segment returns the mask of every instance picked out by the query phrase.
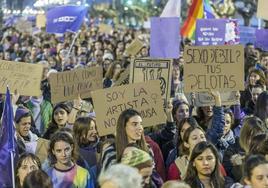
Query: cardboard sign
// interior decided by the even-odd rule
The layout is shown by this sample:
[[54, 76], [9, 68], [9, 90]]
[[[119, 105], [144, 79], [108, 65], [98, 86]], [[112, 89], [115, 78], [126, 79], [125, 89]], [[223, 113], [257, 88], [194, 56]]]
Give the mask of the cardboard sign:
[[267, 20], [268, 20], [268, 13], [267, 9], [268, 5], [268, 1], [266, 0], [258, 0], [257, 15], [257, 17]]
[[32, 23], [26, 20], [22, 20], [22, 19], [20, 20], [16, 23], [15, 28], [19, 31], [23, 33], [30, 33], [30, 34], [32, 33], [32, 29], [33, 29], [32, 27]]
[[242, 45], [236, 45], [232, 46], [227, 45], [223, 46], [187, 46], [184, 51], [183, 56], [185, 63], [184, 67], [185, 91], [187, 93], [194, 92], [198, 92], [211, 90], [226, 91], [236, 91], [244, 89], [244, 49]]
[[129, 67], [128, 69], [124, 70], [125, 71], [121, 73], [119, 79], [117, 79], [113, 86], [117, 86], [130, 84], [129, 83], [130, 71]]
[[36, 27], [40, 28], [44, 28], [46, 25], [46, 16], [44, 14], [40, 14], [36, 16]]
[[49, 140], [43, 139], [44, 138], [39, 138], [37, 141], [37, 145], [35, 153], [39, 158], [41, 162], [41, 163], [45, 161], [47, 159], [48, 155], [49, 144]]
[[99, 32], [107, 34], [111, 34], [112, 29], [113, 30], [112, 26], [105, 24], [99, 24]]
[[167, 102], [170, 96], [171, 83], [172, 69], [172, 60], [168, 59], [134, 59], [134, 60], [131, 64], [131, 70], [130, 77], [131, 83], [146, 82], [144, 81], [153, 80], [160, 80], [161, 95]]
[[40, 85], [42, 77], [43, 71], [43, 66], [41, 65], [35, 64], [31, 64], [19, 62], [14, 62], [1, 60], [0, 63], [0, 93], [5, 93], [7, 85], [8, 85], [11, 92], [17, 91], [20, 95], [31, 96], [40, 96], [41, 94]]
[[256, 31], [256, 35], [255, 33], [256, 37], [255, 46], [262, 49], [264, 51], [268, 51], [268, 39], [267, 41], [268, 35], [268, 29], [257, 29]]
[[[194, 105], [199, 107], [200, 106], [211, 106], [215, 105], [215, 101], [213, 96], [210, 94], [206, 92], [198, 92], [194, 94], [196, 95], [195, 96]], [[237, 101], [236, 96], [236, 92], [234, 91], [230, 92], [222, 92], [220, 93], [222, 104], [223, 105], [227, 106], [232, 105], [238, 104], [239, 101]], [[191, 101], [190, 95], [188, 93], [187, 98], [188, 99], [186, 100]]]
[[94, 90], [99, 89], [103, 87], [102, 82], [102, 67], [92, 67], [88, 68], [82, 68], [70, 71], [63, 72], [59, 73], [54, 73], [50, 74], [49, 79], [49, 80], [51, 87], [51, 95], [52, 103], [56, 103], [70, 100], [75, 99], [77, 98], [80, 93], [80, 95], [81, 99], [91, 97], [90, 92]]
[[155, 18], [151, 18], [151, 27], [150, 48], [150, 57], [153, 58], [179, 58], [180, 46], [180, 35], [179, 30], [180, 24], [179, 17], [172, 17], [168, 18], [164, 17], [153, 17]]
[[42, 164], [45, 160], [46, 160], [48, 156], [48, 152], [47, 152], [49, 148], [49, 140], [43, 139], [44, 138], [40, 138], [36, 141], [30, 142], [25, 143], [25, 148], [26, 152], [35, 154], [40, 160]]
[[143, 45], [143, 44], [139, 39], [135, 39], [127, 48], [126, 51], [128, 55], [134, 56], [142, 49]]
[[101, 136], [110, 134], [115, 133], [118, 118], [121, 112], [127, 109], [131, 108], [135, 109], [140, 112], [143, 121], [142, 123], [144, 127], [153, 126], [165, 122], [166, 118], [163, 108], [163, 102], [161, 98], [160, 89], [160, 80], [153, 80], [143, 83], [133, 84], [105, 89], [92, 92], [92, 96], [94, 103], [96, 115], [96, 120], [98, 128], [99, 135]]

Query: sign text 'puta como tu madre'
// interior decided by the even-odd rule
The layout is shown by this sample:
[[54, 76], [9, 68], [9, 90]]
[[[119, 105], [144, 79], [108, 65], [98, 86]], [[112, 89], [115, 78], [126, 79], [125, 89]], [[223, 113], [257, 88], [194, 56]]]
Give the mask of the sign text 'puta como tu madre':
[[224, 46], [189, 46], [185, 48], [183, 55], [185, 62], [184, 69], [185, 67], [185, 92], [194, 92], [207, 91], [211, 89], [221, 91], [227, 91], [244, 90], [244, 49], [242, 45], [226, 45]]
[[86, 68], [80, 68], [69, 71], [62, 72], [58, 73], [54, 73], [50, 74], [49, 79], [49, 80], [51, 87], [51, 99], [53, 104], [60, 102], [76, 99], [80, 94], [81, 99], [91, 97], [90, 92], [94, 90], [99, 89], [103, 87], [102, 82], [102, 68], [100, 67], [90, 67]]
[[136, 110], [140, 112], [143, 126], [146, 127], [160, 124], [165, 122], [165, 114], [163, 108], [163, 101], [161, 96], [160, 87], [160, 80], [151, 80], [151, 81], [140, 83], [125, 85], [101, 90], [93, 91], [92, 94], [93, 101], [96, 114], [96, 119], [98, 130], [100, 136], [115, 133], [118, 118], [121, 112], [127, 109], [131, 108]]

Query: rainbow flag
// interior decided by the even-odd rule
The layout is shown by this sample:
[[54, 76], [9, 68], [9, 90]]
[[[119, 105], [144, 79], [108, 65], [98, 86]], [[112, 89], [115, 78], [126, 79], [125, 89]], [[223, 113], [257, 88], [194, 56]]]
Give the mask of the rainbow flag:
[[210, 5], [208, 0], [193, 0], [188, 13], [188, 16], [181, 29], [181, 34], [183, 37], [194, 38], [194, 36], [196, 25], [196, 20], [199, 19], [205, 18], [208, 19], [215, 18], [215, 14], [213, 11], [211, 6]]

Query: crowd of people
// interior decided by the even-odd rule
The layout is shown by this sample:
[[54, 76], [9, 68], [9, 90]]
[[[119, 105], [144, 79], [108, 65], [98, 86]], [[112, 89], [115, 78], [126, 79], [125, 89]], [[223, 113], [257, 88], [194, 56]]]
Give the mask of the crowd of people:
[[[182, 39], [181, 46], [180, 59], [173, 59], [173, 66], [170, 101], [166, 101], [165, 111], [167, 119], [165, 124], [159, 125], [149, 128], [144, 128], [140, 113], [133, 109], [128, 109], [122, 112], [117, 120], [116, 131], [113, 135], [98, 136], [98, 127], [103, 125], [96, 125], [96, 115], [94, 111], [94, 102], [91, 98], [83, 99], [79, 97], [73, 101], [68, 101], [56, 104], [51, 104], [51, 94], [48, 78], [51, 73], [59, 72], [88, 67], [99, 66], [103, 68], [103, 88], [113, 87], [123, 71], [128, 69], [133, 58], [149, 57], [149, 31], [145, 29], [113, 29], [109, 34], [100, 32], [98, 27], [88, 27], [83, 25], [74, 45], [70, 48], [75, 34], [67, 33], [63, 36], [59, 36], [42, 32], [35, 35], [19, 32], [14, 27], [5, 28], [1, 36], [0, 53], [0, 59], [17, 63], [22, 62], [43, 65], [44, 69], [41, 84], [42, 95], [38, 97], [34, 96], [21, 96], [16, 91], [12, 96], [17, 145], [19, 154], [15, 169], [16, 187], [71, 188], [93, 188], [97, 187], [106, 188], [190, 188], [240, 188], [244, 187], [261, 188], [268, 188], [268, 96], [267, 87], [268, 53], [257, 48], [249, 42], [245, 47], [245, 91], [236, 91], [237, 104], [226, 106], [222, 105], [221, 94], [217, 91], [209, 92], [215, 100], [215, 106], [198, 107], [194, 105], [195, 93], [191, 93], [191, 100], [187, 100], [183, 92], [184, 82], [183, 75], [184, 69], [183, 48], [188, 45], [193, 45], [190, 39]], [[46, 157], [41, 158], [35, 155], [36, 145], [30, 144], [41, 139], [47, 139]], [[144, 45], [135, 56], [131, 56], [125, 51], [134, 39], [139, 39]], [[4, 96], [0, 104], [0, 113], [3, 112]]]

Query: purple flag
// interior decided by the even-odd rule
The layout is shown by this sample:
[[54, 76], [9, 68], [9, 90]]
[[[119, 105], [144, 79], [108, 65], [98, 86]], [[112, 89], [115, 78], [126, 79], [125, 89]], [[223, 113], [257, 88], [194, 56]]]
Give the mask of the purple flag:
[[155, 17], [151, 18], [151, 28], [150, 49], [150, 57], [153, 58], [179, 58], [180, 50], [180, 44], [179, 21], [179, 17], [163, 17], [157, 18], [159, 17]]
[[224, 45], [225, 41], [226, 21], [225, 19], [198, 19], [196, 24], [196, 28], [195, 41], [196, 45], [200, 46], [209, 45]]
[[268, 29], [257, 29], [255, 34], [256, 36], [255, 46], [262, 49], [262, 50], [267, 51], [268, 51], [268, 39], [267, 41], [268, 35]]
[[247, 45], [245, 44], [250, 43], [254, 44], [256, 40], [255, 31], [256, 33], [256, 28], [247, 26], [239, 26], [239, 32], [240, 44]]
[[52, 9], [47, 12], [46, 17], [47, 22], [46, 23], [46, 31], [49, 33], [57, 33], [61, 34], [66, 32], [69, 31], [74, 32], [78, 31], [82, 23], [87, 12], [87, 8], [82, 6], [61, 6]]
[[10, 93], [8, 88], [6, 94], [6, 99], [4, 107], [4, 109], [2, 117], [2, 123], [0, 135], [0, 173], [1, 171], [0, 180], [0, 187], [12, 187], [12, 173], [13, 173], [11, 165], [11, 157], [10, 153], [13, 152], [15, 153], [16, 142], [15, 139], [15, 129], [13, 121], [13, 110], [11, 102]]

